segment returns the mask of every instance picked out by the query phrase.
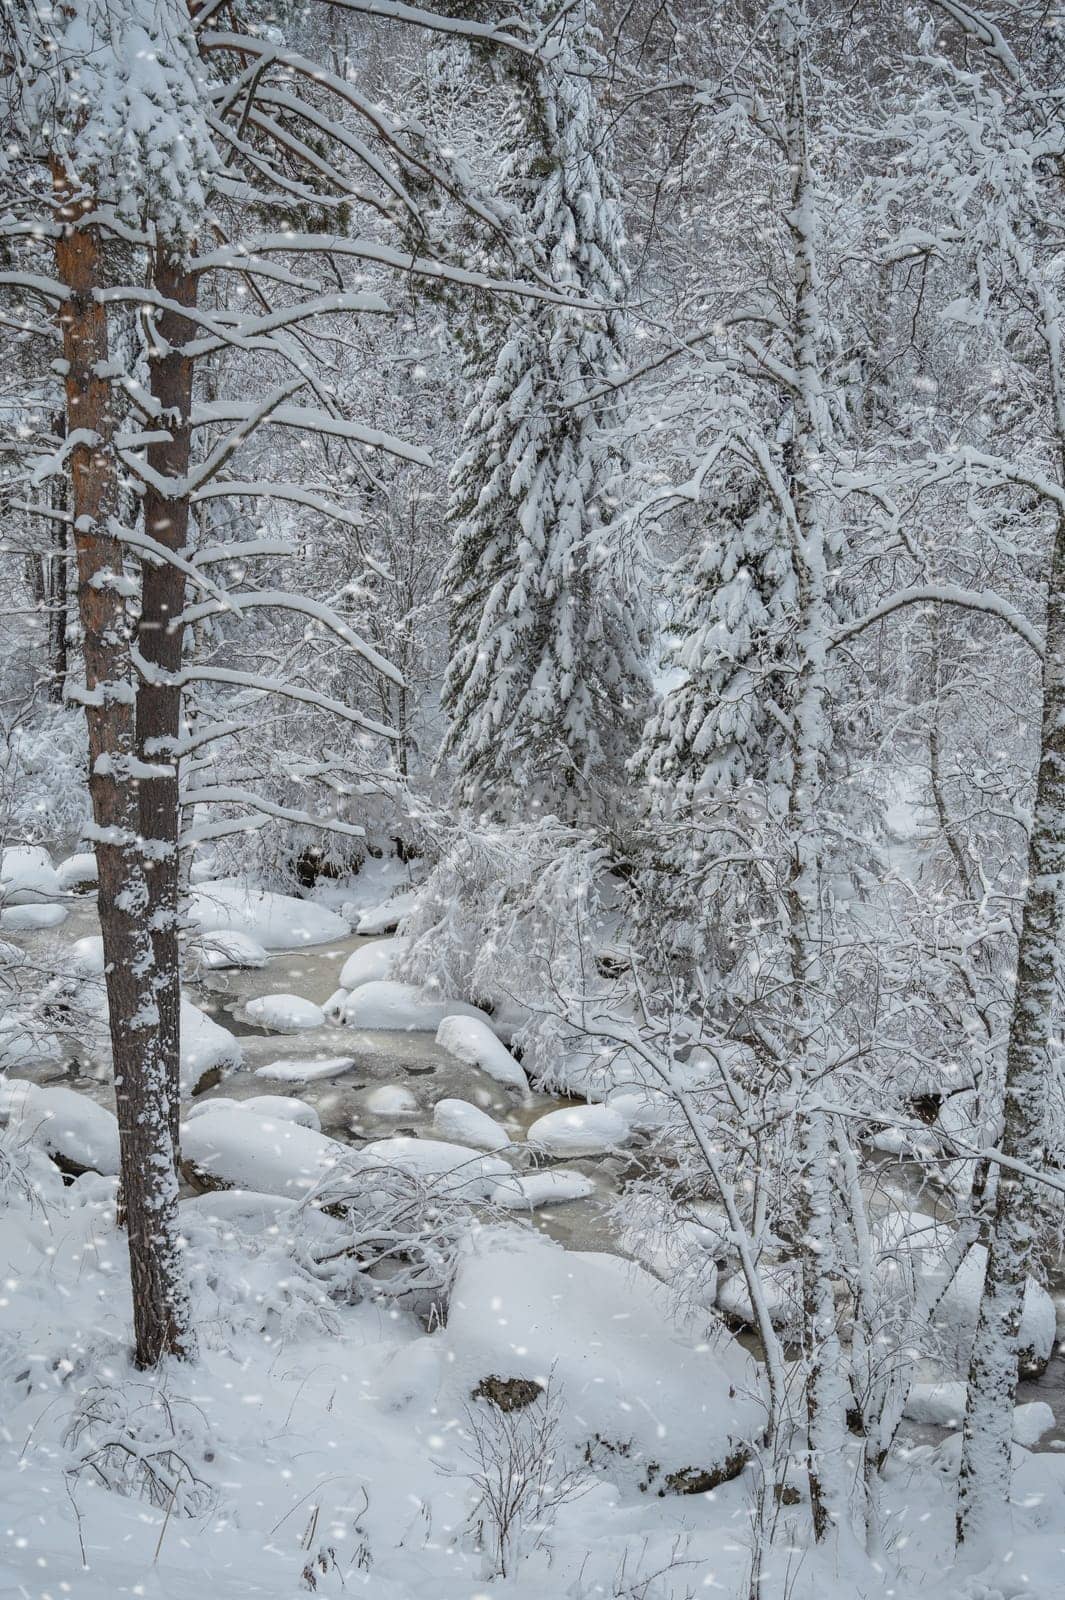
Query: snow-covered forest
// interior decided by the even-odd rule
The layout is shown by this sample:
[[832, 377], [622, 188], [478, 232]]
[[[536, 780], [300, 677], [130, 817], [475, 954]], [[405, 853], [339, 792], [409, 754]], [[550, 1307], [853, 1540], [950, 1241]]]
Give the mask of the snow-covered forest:
[[1061, 1600], [1065, 1582], [1065, 770], [1065, 11], [1044, 0], [3, 0], [0, 49], [0, 1598], [439, 1600]]

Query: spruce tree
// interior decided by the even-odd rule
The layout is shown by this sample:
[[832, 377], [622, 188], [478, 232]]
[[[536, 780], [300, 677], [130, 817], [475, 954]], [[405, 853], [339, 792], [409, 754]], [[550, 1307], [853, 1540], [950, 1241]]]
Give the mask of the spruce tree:
[[585, 0], [549, 26], [558, 4], [532, 0], [529, 22], [547, 38], [542, 55], [507, 69], [513, 92], [506, 138], [505, 188], [523, 221], [532, 260], [554, 285], [603, 311], [546, 306], [517, 310], [470, 354], [470, 387], [475, 396], [450, 486], [454, 544], [443, 585], [450, 602], [453, 651], [442, 695], [450, 726], [446, 741], [462, 803], [506, 818], [531, 811], [581, 822], [609, 813], [645, 712], [647, 694], [635, 543], [618, 533], [618, 495], [629, 465], [621, 433], [625, 414], [609, 383], [626, 366], [624, 306], [628, 288], [623, 225], [608, 139], [593, 87], [596, 35]]

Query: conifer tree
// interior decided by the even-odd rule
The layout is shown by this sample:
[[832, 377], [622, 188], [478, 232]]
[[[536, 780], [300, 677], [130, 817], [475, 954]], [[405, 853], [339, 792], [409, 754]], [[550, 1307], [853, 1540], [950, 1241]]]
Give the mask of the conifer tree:
[[454, 760], [459, 797], [468, 805], [511, 816], [518, 805], [575, 821], [606, 813], [645, 710], [646, 688], [636, 576], [638, 553], [618, 533], [618, 495], [629, 464], [620, 433], [625, 416], [610, 383], [625, 366], [624, 302], [628, 288], [623, 225], [607, 137], [591, 77], [596, 36], [588, 3], [566, 8], [553, 30], [554, 0], [532, 0], [530, 21], [547, 39], [540, 57], [508, 66], [513, 93], [505, 167], [506, 192], [523, 219], [533, 260], [552, 282], [604, 310], [521, 309], [470, 356], [470, 388], [476, 396], [465, 427], [463, 452], [452, 474], [451, 509], [456, 539], [443, 583], [451, 605], [452, 656], [442, 695], [451, 726], [444, 747]]

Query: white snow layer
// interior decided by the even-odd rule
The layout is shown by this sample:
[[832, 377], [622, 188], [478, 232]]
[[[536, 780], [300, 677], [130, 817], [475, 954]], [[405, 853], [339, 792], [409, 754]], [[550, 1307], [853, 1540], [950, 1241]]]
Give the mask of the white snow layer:
[[187, 919], [202, 933], [231, 932], [243, 933], [267, 950], [294, 949], [346, 938], [349, 932], [348, 924], [334, 912], [308, 901], [251, 887], [237, 879], [221, 879], [198, 885], [190, 899]]
[[346, 1026], [368, 1031], [436, 1031], [445, 1018], [459, 1016], [488, 1021], [486, 1015], [476, 1008], [457, 1000], [427, 1000], [416, 986], [388, 980], [366, 982], [351, 993], [343, 1008], [342, 1019]]
[[396, 961], [407, 949], [410, 941], [405, 938], [378, 938], [371, 944], [359, 947], [347, 958], [337, 980], [340, 989], [351, 991], [369, 982], [390, 978]]
[[474, 1065], [500, 1083], [524, 1093], [528, 1092], [528, 1080], [522, 1068], [496, 1036], [486, 1017], [481, 1021], [482, 1014], [465, 1014], [459, 1015], [450, 1014], [440, 1021], [436, 1034], [437, 1042], [452, 1055], [469, 1065]]
[[548, 1113], [536, 1121], [528, 1128], [527, 1141], [529, 1145], [549, 1155], [563, 1157], [600, 1154], [627, 1144], [630, 1136], [630, 1125], [622, 1114], [603, 1104], [564, 1108]]
[[247, 1019], [257, 1025], [276, 1032], [293, 1033], [325, 1026], [325, 1016], [321, 1006], [294, 994], [280, 993], [256, 998], [247, 1002], [244, 1009]]
[[475, 1105], [457, 1098], [444, 1098], [435, 1105], [433, 1115], [433, 1129], [444, 1139], [490, 1152], [505, 1148], [511, 1144], [510, 1137], [500, 1123]]

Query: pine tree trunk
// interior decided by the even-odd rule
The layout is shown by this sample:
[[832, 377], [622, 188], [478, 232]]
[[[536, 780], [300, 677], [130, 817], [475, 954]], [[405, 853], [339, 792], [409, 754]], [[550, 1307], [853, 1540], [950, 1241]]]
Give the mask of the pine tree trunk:
[[[165, 1069], [175, 1161], [178, 1154], [180, 1091], [180, 962], [179, 751], [182, 699], [179, 677], [184, 629], [177, 621], [186, 606], [185, 572], [172, 563], [161, 561], [144, 565], [137, 645], [144, 666], [136, 704], [136, 741], [138, 758], [143, 764], [139, 787], [141, 832], [144, 842], [154, 958], [153, 988], [159, 1015], [159, 1046]], [[193, 325], [175, 310], [161, 311], [155, 325], [156, 343], [149, 357], [149, 388], [171, 437], [148, 446], [149, 480], [143, 504], [145, 530], [152, 539], [174, 552], [184, 552], [189, 528], [189, 494], [185, 480], [189, 469], [194, 362], [179, 349], [194, 333]], [[194, 306], [198, 282], [162, 253], [156, 259], [152, 286], [168, 301]]]
[[57, 274], [69, 293], [59, 311], [63, 342], [68, 435], [75, 439], [70, 454], [71, 500], [86, 679], [83, 698], [88, 728], [90, 788], [99, 879], [98, 905], [103, 940], [120, 1148], [120, 1162], [131, 1270], [136, 1364], [150, 1368], [168, 1353], [191, 1354], [194, 1349], [187, 1294], [177, 1238], [177, 1188], [168, 1100], [168, 1081], [160, 1053], [158, 1018], [153, 992], [154, 951], [148, 931], [149, 901], [140, 843], [140, 820], [135, 773], [134, 695], [128, 619], [121, 590], [124, 556], [114, 520], [118, 491], [110, 385], [104, 376], [108, 354], [106, 311], [93, 295], [105, 278], [97, 230], [77, 225], [92, 202], [71, 201], [64, 170], [53, 168], [57, 220], [63, 227], [56, 244]]
[[[1038, 1170], [1045, 1155], [1045, 1116], [1050, 1084], [1050, 1059], [1059, 973], [1062, 880], [1065, 873], [1065, 514], [1058, 512], [1048, 585], [1040, 755], [1006, 1067], [1003, 1129], [999, 1148], [1005, 1157]], [[1009, 1501], [1013, 1407], [1017, 1382], [1017, 1340], [1037, 1224], [1034, 1185], [1006, 1166], [1000, 1171], [982, 1298], [970, 1366], [959, 1488], [957, 1534], [959, 1543], [975, 1541], [998, 1521]]]

